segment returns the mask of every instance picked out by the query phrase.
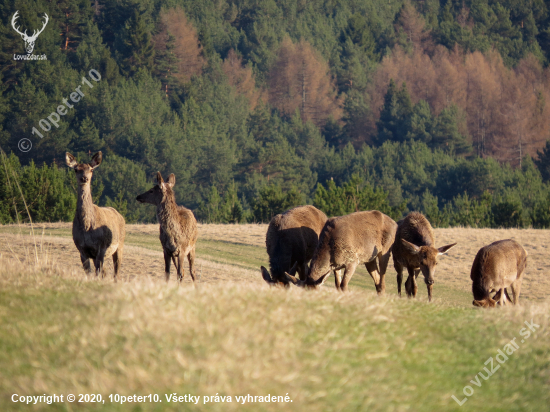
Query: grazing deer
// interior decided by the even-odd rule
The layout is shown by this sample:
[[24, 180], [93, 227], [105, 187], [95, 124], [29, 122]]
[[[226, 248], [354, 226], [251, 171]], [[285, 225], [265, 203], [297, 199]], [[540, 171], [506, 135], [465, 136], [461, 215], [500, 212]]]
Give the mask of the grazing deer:
[[[527, 253], [521, 245], [512, 239], [500, 240], [483, 247], [479, 250], [474, 260], [471, 271], [472, 289], [474, 298], [473, 305], [481, 307], [495, 307], [498, 301], [499, 305], [504, 305], [507, 297], [514, 305], [519, 305], [519, 298], [523, 276], [527, 263]], [[513, 296], [513, 301], [509, 298], [506, 287], [511, 287]], [[498, 291], [492, 299], [489, 294], [493, 291]]]
[[178, 280], [181, 282], [184, 276], [184, 258], [187, 257], [189, 264], [189, 269], [193, 283], [195, 282], [195, 272], [194, 268], [195, 250], [198, 234], [197, 223], [192, 211], [184, 207], [176, 204], [174, 193], [172, 189], [175, 184], [175, 175], [171, 174], [165, 183], [160, 172], [157, 172], [157, 184], [153, 188], [137, 197], [136, 200], [141, 203], [147, 203], [156, 205], [157, 209], [157, 219], [160, 225], [160, 241], [163, 248], [165, 264], [165, 271], [166, 281], [168, 281], [170, 276], [170, 265], [172, 260], [177, 271]]
[[349, 282], [359, 264], [364, 263], [369, 273], [372, 277], [378, 294], [383, 294], [385, 290], [385, 283], [384, 279], [391, 252], [391, 248], [394, 241], [397, 225], [390, 217], [378, 211], [361, 211], [344, 216], [331, 218], [327, 220], [321, 233], [318, 245], [315, 251], [310, 265], [308, 278], [304, 281], [298, 280], [294, 277], [292, 272], [286, 274], [289, 281], [299, 286], [315, 288], [323, 283], [331, 270], [335, 270], [335, 284], [337, 290], [347, 291]]
[[436, 248], [435, 245], [435, 239], [432, 227], [428, 220], [420, 212], [411, 212], [403, 219], [399, 221], [396, 236], [396, 240], [392, 248], [394, 264], [397, 275], [398, 294], [401, 296], [401, 285], [403, 277], [403, 268], [406, 267], [408, 272], [408, 277], [405, 284], [406, 293], [410, 297], [416, 297], [417, 293], [417, 286], [416, 279], [421, 271], [422, 272], [428, 291], [428, 295], [429, 301], [431, 301], [434, 281], [435, 268], [437, 264], [438, 256], [443, 254], [456, 245], [456, 243]]
[[280, 284], [286, 286], [290, 283], [284, 273], [290, 271], [294, 273], [298, 270], [300, 280], [305, 280], [307, 276], [307, 264], [311, 259], [316, 248], [321, 231], [327, 219], [325, 214], [313, 206], [307, 205], [294, 208], [273, 217], [269, 225], [266, 236], [266, 247], [269, 258], [270, 272], [265, 267], [261, 266], [262, 277], [268, 284], [273, 285]]
[[91, 272], [90, 258], [92, 259], [96, 270], [96, 276], [100, 274], [104, 276], [103, 267], [104, 259], [112, 256], [113, 260], [115, 281], [120, 270], [122, 259], [125, 236], [125, 221], [121, 214], [111, 207], [100, 207], [92, 203], [91, 182], [94, 170], [102, 163], [102, 152], [100, 151], [92, 157], [91, 163], [78, 163], [72, 154], [66, 152], [66, 164], [75, 170], [78, 186], [78, 196], [77, 207], [72, 230], [73, 240], [80, 253], [82, 264], [87, 273]]

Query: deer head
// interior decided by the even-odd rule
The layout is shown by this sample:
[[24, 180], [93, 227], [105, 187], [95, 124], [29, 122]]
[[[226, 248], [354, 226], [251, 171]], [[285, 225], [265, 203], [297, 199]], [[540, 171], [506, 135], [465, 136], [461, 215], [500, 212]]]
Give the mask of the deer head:
[[35, 29], [32, 36], [28, 36], [26, 32], [21, 32], [15, 24], [18, 17], [18, 12], [17, 10], [11, 21], [13, 29], [19, 34], [20, 34], [25, 43], [25, 47], [28, 54], [31, 54], [33, 51], [36, 39], [42, 32], [45, 28], [49, 20], [48, 14], [44, 13], [45, 22], [44, 20], [43, 27], [37, 32]]
[[175, 175], [171, 174], [166, 182], [164, 181], [160, 172], [157, 172], [157, 185], [156, 185], [148, 191], [136, 197], [136, 200], [141, 203], [147, 203], [159, 206], [165, 198], [169, 189], [172, 189], [175, 184]]
[[66, 165], [71, 168], [75, 170], [78, 185], [83, 188], [89, 188], [91, 183], [92, 178], [94, 169], [100, 165], [102, 161], [102, 152], [98, 151], [92, 158], [91, 163], [79, 163], [73, 155], [67, 152], [66, 155]]

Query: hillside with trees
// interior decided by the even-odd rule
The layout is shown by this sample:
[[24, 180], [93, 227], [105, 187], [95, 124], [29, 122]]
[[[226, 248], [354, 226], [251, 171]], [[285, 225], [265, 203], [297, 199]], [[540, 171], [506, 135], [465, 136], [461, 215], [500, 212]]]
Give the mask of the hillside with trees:
[[[76, 202], [76, 180], [63, 163], [67, 150], [84, 162], [101, 149], [105, 158], [92, 183], [95, 202], [117, 208], [129, 222], [156, 220], [153, 207], [136, 204], [135, 197], [153, 184], [156, 172], [176, 174], [176, 201], [192, 209], [199, 220], [206, 222], [267, 222], [275, 214], [299, 204], [312, 203], [332, 216], [368, 209], [378, 209], [397, 219], [410, 210], [422, 210], [435, 226], [510, 227], [550, 227], [550, 1], [486, 0], [349, 0], [206, 0], [199, 2], [188, 0], [85, 0], [53, 2], [9, 0], [0, 4], [0, 81], [0, 224], [29, 220], [27, 208], [34, 221], [72, 220]], [[44, 12], [50, 22], [36, 40], [34, 53], [47, 55], [47, 60], [14, 60], [14, 55], [26, 54], [21, 36], [10, 26], [16, 10], [20, 28], [29, 32], [42, 26]], [[48, 131], [40, 126], [92, 71], [100, 73], [101, 79], [81, 88], [85, 95]], [[31, 139], [33, 149], [23, 153], [18, 146], [21, 139]]]

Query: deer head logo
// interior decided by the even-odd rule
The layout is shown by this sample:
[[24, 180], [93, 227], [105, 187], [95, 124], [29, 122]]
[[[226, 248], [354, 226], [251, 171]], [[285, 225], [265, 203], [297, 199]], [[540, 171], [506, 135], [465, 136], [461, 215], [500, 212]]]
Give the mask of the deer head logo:
[[16, 21], [18, 17], [18, 12], [17, 10], [13, 17], [11, 22], [14, 29], [18, 34], [20, 34], [25, 43], [25, 47], [28, 54], [31, 54], [33, 51], [36, 39], [42, 32], [46, 26], [49, 20], [48, 14], [44, 13], [45, 22], [44, 20], [43, 27], [37, 32], [35, 29], [32, 36], [28, 36], [26, 32], [21, 32], [17, 26], [16, 28]]

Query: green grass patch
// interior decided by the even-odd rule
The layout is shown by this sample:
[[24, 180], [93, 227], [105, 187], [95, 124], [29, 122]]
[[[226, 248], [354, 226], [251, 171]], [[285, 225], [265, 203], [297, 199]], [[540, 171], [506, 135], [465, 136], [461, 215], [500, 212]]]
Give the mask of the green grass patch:
[[[547, 411], [550, 395], [549, 306], [536, 305], [488, 311], [450, 305], [443, 302], [428, 303], [392, 297], [379, 298], [374, 293], [360, 290], [344, 295], [328, 289], [312, 292], [295, 289], [281, 290], [250, 286], [225, 288], [221, 286], [204, 287], [193, 290], [159, 282], [113, 283], [55, 278], [49, 279], [21, 276], [22, 280], [3, 283], [0, 292], [0, 410], [30, 410], [29, 406], [10, 402], [13, 392], [24, 395], [98, 393], [107, 400], [105, 404], [78, 404], [38, 405], [31, 410], [185, 411], [280, 410], [307, 411], [466, 411]], [[532, 319], [541, 326], [509, 359], [498, 371], [478, 388], [469, 383], [493, 356]], [[163, 403], [115, 404], [108, 401], [109, 394], [144, 395], [160, 394]], [[236, 403], [235, 395], [287, 395], [293, 403]], [[202, 396], [199, 405], [167, 403], [164, 396], [172, 393]], [[233, 403], [203, 403], [203, 395], [232, 396]], [[467, 384], [476, 391], [460, 408], [451, 397], [464, 398], [462, 391]]]

